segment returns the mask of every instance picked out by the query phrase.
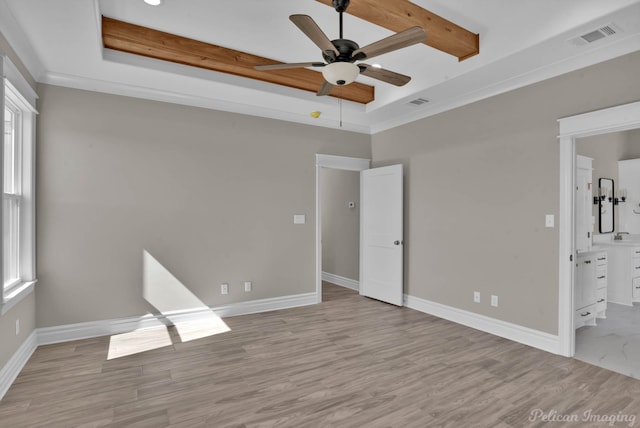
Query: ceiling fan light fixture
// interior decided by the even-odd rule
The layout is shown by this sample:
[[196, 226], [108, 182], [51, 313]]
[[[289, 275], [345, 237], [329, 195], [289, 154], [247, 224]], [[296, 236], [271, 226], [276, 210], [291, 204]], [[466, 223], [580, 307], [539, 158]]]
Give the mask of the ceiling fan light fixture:
[[355, 64], [348, 62], [335, 62], [325, 66], [322, 71], [325, 80], [333, 85], [343, 86], [354, 82], [360, 73], [360, 68]]
[[145, 3], [152, 6], [157, 6], [161, 5], [163, 0], [144, 0]]

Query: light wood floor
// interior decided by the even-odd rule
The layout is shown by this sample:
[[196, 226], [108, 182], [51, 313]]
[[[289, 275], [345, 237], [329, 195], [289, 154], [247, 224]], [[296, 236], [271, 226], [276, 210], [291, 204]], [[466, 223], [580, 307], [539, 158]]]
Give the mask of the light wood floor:
[[[280, 427], [560, 427], [608, 426], [607, 422], [589, 424], [581, 420], [588, 409], [595, 415], [634, 415], [640, 427], [640, 381], [574, 360], [554, 355], [407, 309], [398, 308], [359, 296], [352, 291], [324, 283], [325, 301], [321, 305], [225, 319], [232, 331], [180, 344], [175, 329], [170, 331], [174, 344], [141, 353], [108, 360], [109, 337], [39, 347], [0, 404], [1, 427]], [[581, 422], [560, 422], [528, 421], [534, 409], [579, 417]], [[629, 426], [627, 422], [618, 422], [614, 426]]]

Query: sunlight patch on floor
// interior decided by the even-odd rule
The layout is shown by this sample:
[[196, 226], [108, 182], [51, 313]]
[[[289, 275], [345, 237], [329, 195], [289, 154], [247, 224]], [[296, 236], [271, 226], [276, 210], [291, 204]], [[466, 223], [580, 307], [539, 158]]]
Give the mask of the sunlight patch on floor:
[[110, 338], [108, 354], [107, 360], [119, 358], [173, 345], [169, 332], [165, 326], [159, 326], [161, 327], [143, 329], [121, 334], [113, 335]]
[[186, 342], [203, 338], [230, 331], [231, 330], [224, 321], [212, 312], [210, 316], [203, 317], [199, 319], [190, 321], [183, 321], [174, 323], [177, 332], [182, 342]]

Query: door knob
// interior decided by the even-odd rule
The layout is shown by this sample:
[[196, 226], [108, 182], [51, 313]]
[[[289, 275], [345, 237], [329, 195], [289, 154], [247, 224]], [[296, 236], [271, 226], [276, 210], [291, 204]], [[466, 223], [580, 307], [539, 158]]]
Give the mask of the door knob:
[[397, 241], [394, 241], [394, 245], [400, 245], [400, 241], [399, 240], [395, 240]]

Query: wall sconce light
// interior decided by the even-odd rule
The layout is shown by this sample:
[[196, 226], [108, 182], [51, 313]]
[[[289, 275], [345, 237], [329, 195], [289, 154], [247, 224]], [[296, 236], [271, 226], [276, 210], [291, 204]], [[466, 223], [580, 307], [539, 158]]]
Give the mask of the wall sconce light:
[[608, 195], [608, 193], [607, 189], [602, 188], [598, 188], [598, 196], [594, 196], [593, 200], [594, 204], [594, 205], [598, 205], [601, 201], [605, 201]]
[[619, 189], [618, 194], [618, 198], [617, 196], [614, 200], [614, 204], [617, 205], [620, 203], [622, 203], [626, 202], [627, 196], [627, 190], [625, 189]]

